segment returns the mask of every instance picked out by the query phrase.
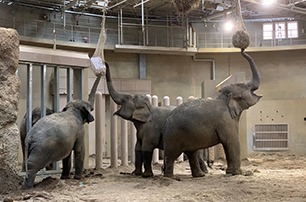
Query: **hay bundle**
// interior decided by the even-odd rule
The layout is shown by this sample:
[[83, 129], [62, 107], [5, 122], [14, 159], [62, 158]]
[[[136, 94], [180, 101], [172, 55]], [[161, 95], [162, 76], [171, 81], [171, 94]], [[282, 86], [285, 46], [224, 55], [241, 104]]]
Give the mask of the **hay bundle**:
[[249, 45], [250, 44], [249, 35], [247, 32], [243, 30], [238, 30], [240, 31], [236, 31], [232, 38], [232, 40], [233, 46], [241, 49], [246, 49]]
[[187, 13], [188, 13], [193, 10], [199, 7], [200, 5], [200, 0], [173, 0], [174, 5], [175, 5], [178, 10], [178, 12], [186, 14]]

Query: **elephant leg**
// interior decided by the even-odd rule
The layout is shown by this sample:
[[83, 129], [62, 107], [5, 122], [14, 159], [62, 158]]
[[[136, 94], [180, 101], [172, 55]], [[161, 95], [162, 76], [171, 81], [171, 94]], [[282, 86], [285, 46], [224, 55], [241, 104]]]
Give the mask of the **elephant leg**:
[[143, 159], [141, 147], [141, 144], [139, 140], [138, 139], [135, 145], [135, 170], [131, 173], [134, 175], [138, 176], [142, 175], [142, 169]]
[[194, 177], [201, 177], [205, 176], [205, 173], [201, 170], [199, 160], [199, 156], [198, 151], [189, 151], [184, 153], [188, 156], [186, 157], [188, 157], [191, 170], [193, 178]]
[[42, 169], [45, 165], [43, 163], [41, 158], [35, 158], [35, 155], [31, 155], [33, 156], [29, 156], [27, 162], [27, 170], [22, 187], [22, 189], [28, 189], [33, 187], [34, 185], [35, 180], [37, 172]]
[[146, 177], [151, 177], [153, 176], [152, 165], [152, 159], [153, 151], [143, 151], [142, 153], [144, 162], [144, 166], [145, 170], [143, 174], [142, 173], [142, 177], [148, 178]]
[[69, 176], [71, 168], [71, 152], [67, 157], [62, 160], [62, 166], [63, 166], [62, 170], [61, 179], [67, 179], [71, 178]]
[[229, 174], [235, 175], [240, 174], [242, 173], [241, 169], [240, 150], [240, 144], [238, 134], [238, 129], [236, 125], [236, 129], [234, 132], [233, 130], [229, 131], [222, 131], [225, 133], [218, 133], [225, 135], [221, 137], [227, 137], [225, 138], [220, 138], [222, 144], [224, 148], [225, 153], [227, 162], [227, 166], [226, 173]]
[[142, 151], [140, 150], [135, 150], [135, 170], [131, 173], [134, 175], [138, 176], [142, 175], [142, 168], [143, 160]]
[[85, 151], [83, 142], [84, 141], [80, 140], [78, 141], [77, 141], [74, 149], [75, 163], [75, 174], [74, 179], [80, 179], [82, 178], [82, 174], [84, 166]]

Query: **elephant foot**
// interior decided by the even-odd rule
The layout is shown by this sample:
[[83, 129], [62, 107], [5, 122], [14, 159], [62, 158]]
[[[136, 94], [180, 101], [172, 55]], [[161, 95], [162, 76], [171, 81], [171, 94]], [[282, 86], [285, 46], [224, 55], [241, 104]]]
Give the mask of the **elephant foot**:
[[82, 175], [76, 175], [75, 174], [74, 179], [78, 180], [82, 179]]
[[145, 171], [142, 175], [143, 178], [146, 178], [153, 177], [153, 172], [151, 171]]
[[139, 176], [143, 175], [142, 174], [142, 171], [137, 169], [135, 169], [132, 173], [132, 175]]
[[241, 175], [242, 174], [242, 170], [240, 168], [238, 169], [233, 169], [227, 168], [226, 170], [226, 174], [237, 175]]
[[203, 177], [205, 176], [205, 173], [203, 172], [200, 172], [196, 173], [192, 173], [192, 175], [194, 178]]
[[70, 179], [70, 176], [68, 175], [69, 176], [63, 175], [59, 178], [65, 180], [66, 179]]

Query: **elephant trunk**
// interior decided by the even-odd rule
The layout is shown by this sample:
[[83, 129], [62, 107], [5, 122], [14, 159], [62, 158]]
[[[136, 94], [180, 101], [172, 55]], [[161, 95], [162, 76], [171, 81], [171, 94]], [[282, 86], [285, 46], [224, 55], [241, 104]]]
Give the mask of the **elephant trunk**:
[[251, 56], [244, 52], [244, 49], [242, 49], [241, 52], [242, 56], [247, 59], [250, 65], [252, 73], [252, 80], [247, 83], [248, 86], [250, 86], [251, 90], [254, 91], [258, 89], [260, 85], [260, 77], [258, 69], [254, 61]]
[[101, 78], [101, 75], [98, 75], [92, 87], [90, 94], [89, 93], [88, 101], [91, 107], [91, 110], [95, 109], [94, 108], [95, 94], [99, 83]]
[[123, 97], [124, 95], [119, 93], [114, 89], [113, 85], [110, 71], [109, 66], [107, 63], [105, 63], [106, 67], [106, 77], [107, 85], [109, 93], [113, 100], [116, 104], [121, 105], [123, 101]]

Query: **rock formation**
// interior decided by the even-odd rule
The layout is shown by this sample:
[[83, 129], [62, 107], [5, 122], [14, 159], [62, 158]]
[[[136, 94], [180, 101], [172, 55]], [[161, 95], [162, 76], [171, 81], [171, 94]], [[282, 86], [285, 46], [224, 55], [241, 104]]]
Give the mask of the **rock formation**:
[[19, 133], [16, 121], [17, 121], [17, 116], [19, 96], [20, 81], [16, 73], [18, 67], [19, 55], [19, 36], [16, 30], [12, 29], [0, 28], [0, 183], [0, 195], [17, 188], [21, 179], [18, 175], [18, 156], [17, 158], [18, 153]]

